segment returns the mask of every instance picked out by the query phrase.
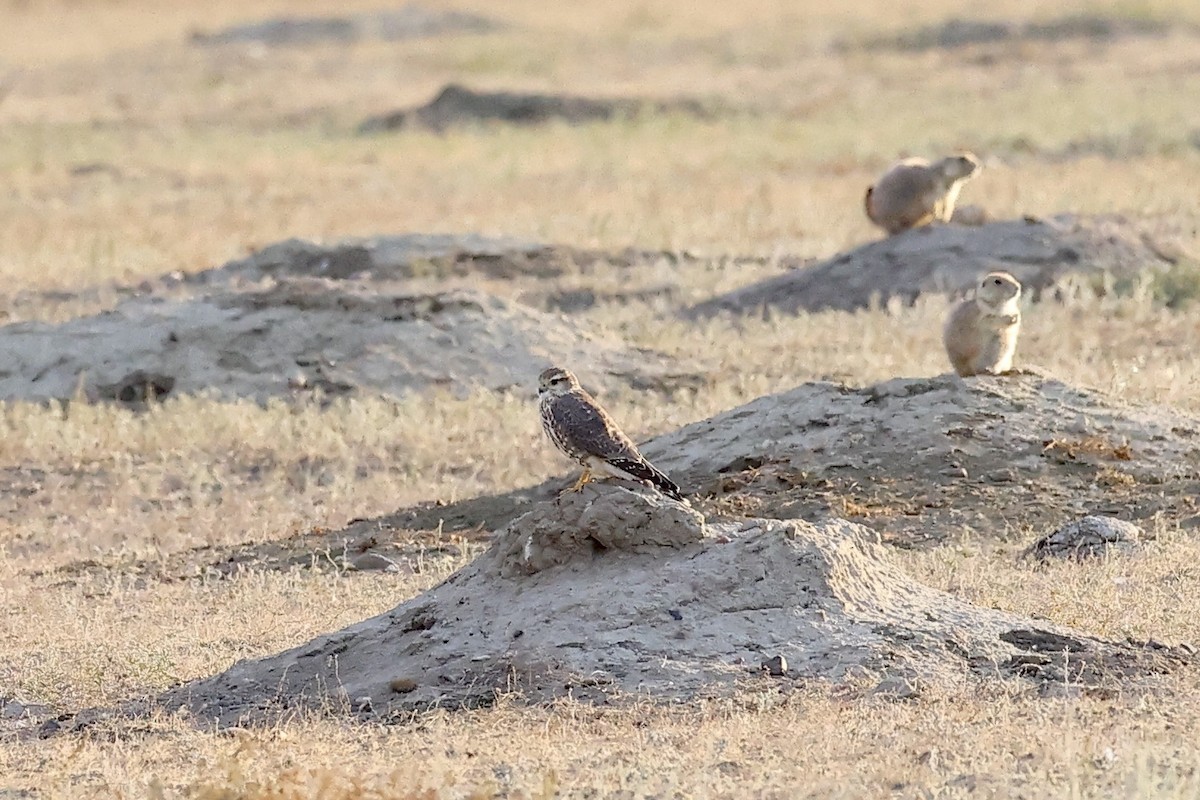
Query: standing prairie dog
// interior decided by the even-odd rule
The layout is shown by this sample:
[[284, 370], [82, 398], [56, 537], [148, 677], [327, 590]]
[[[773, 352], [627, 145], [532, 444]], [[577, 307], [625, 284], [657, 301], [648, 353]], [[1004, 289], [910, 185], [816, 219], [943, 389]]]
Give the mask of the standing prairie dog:
[[920, 158], [908, 158], [895, 163], [866, 192], [864, 199], [866, 214], [871, 221], [892, 235], [936, 220], [949, 223], [962, 185], [977, 173], [981, 166], [977, 158], [970, 152], [932, 162]]
[[943, 328], [943, 339], [948, 356], [956, 372], [961, 376], [984, 374], [999, 374], [1009, 371], [1012, 367], [1021, 321], [1018, 305], [1022, 285], [1008, 272], [991, 272], [984, 277], [976, 289], [974, 297], [959, 304], [952, 310]]

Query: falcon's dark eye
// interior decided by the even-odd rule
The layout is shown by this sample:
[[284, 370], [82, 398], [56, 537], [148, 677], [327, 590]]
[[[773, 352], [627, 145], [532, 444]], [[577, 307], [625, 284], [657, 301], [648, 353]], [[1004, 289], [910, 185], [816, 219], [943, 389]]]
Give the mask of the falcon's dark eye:
[[999, 279], [993, 279], [993, 284], [998, 286], [1002, 285], [1002, 281]]

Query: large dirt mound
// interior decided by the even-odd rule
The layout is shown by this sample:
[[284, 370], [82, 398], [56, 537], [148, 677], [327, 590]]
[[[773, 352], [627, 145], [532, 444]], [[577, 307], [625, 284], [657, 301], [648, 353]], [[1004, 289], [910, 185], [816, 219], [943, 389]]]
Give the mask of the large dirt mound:
[[1149, 270], [1167, 270], [1182, 254], [1182, 245], [1170, 233], [1162, 233], [1120, 217], [1087, 217], [1065, 214], [1050, 218], [1001, 221], [975, 226], [944, 224], [923, 227], [875, 241], [821, 262], [742, 288], [693, 306], [684, 313], [693, 319], [725, 312], [744, 314], [775, 310], [786, 312], [863, 309], [895, 299], [910, 304], [926, 293], [957, 294], [970, 289], [985, 272], [1003, 268], [1016, 276], [1035, 300], [1050, 290], [1060, 289], [1068, 278], [1131, 279]]
[[413, 3], [398, 9], [340, 17], [281, 17], [232, 26], [218, 31], [192, 33], [191, 40], [195, 44], [209, 46], [254, 44], [268, 46], [287, 46], [332, 43], [349, 44], [360, 40], [377, 39], [388, 41], [428, 37], [454, 33], [484, 33], [500, 28], [500, 24], [486, 17], [457, 11], [426, 9]]
[[[949, 537], [1025, 538], [1024, 529], [1042, 529], [1089, 513], [1193, 525], [1200, 514], [1200, 420], [1167, 408], [1133, 405], [1032, 373], [999, 377], [896, 379], [862, 389], [816, 382], [756, 401], [649, 441], [641, 449], [691, 496], [693, 504], [713, 515], [811, 520], [844, 517], [878, 530], [887, 542], [908, 546], [937, 543]], [[414, 508], [362, 526], [363, 530], [442, 528], [446, 530], [498, 529], [524, 510], [529, 502], [553, 496], [567, 478], [517, 491], [444, 506]]]
[[640, 695], [665, 700], [687, 699], [761, 681], [860, 680], [908, 696], [926, 687], [982, 679], [1026, 678], [1051, 687], [1117, 687], [1192, 659], [1187, 649], [1102, 641], [1083, 633], [969, 603], [918, 583], [897, 568], [867, 530], [839, 519], [814, 525], [763, 519], [711, 524], [690, 508], [639, 490], [593, 486], [537, 507], [500, 533], [488, 551], [437, 587], [387, 613], [263, 660], [238, 663], [221, 675], [172, 690], [160, 700], [168, 708], [186, 705], [201, 719], [233, 724], [300, 708], [322, 708], [376, 715], [436, 706], [451, 708], [492, 703], [498, 694], [513, 691], [534, 702], [566, 696], [600, 702]]
[[538, 125], [557, 120], [572, 124], [602, 121], [648, 113], [681, 113], [704, 118], [712, 113], [698, 100], [681, 98], [665, 100], [617, 98], [591, 98], [567, 95], [512, 92], [478, 92], [457, 84], [448, 84], [428, 103], [420, 107], [393, 112], [365, 120], [360, 126], [360, 132], [368, 133], [407, 128], [422, 128], [440, 132], [454, 127], [491, 122], [519, 125]]
[[326, 244], [293, 238], [269, 245], [245, 258], [233, 260], [220, 267], [188, 276], [182, 280], [202, 283], [251, 282], [271, 278], [306, 276], [334, 279], [390, 281], [430, 278], [479, 277], [498, 279], [546, 279], [586, 271], [597, 265], [651, 269], [659, 263], [701, 263], [702, 259], [689, 253], [625, 248], [614, 252], [549, 244], [513, 238], [480, 236], [475, 234], [404, 234], [363, 238], [349, 238]]
[[[598, 303], [642, 301], [652, 298], [673, 298], [678, 292], [678, 282], [671, 278], [677, 270], [705, 267], [719, 267], [724, 263], [760, 263], [766, 259], [738, 258], [704, 258], [690, 253], [630, 248], [608, 251], [473, 234], [402, 234], [398, 235], [343, 239], [325, 244], [294, 238], [271, 244], [246, 257], [200, 273], [171, 275], [143, 285], [140, 289], [170, 291], [198, 286], [247, 286], [292, 277], [317, 277], [333, 280], [401, 282], [409, 286], [444, 287], [447, 283], [494, 280], [513, 284], [520, 302], [546, 310], [570, 312], [585, 309]], [[655, 278], [648, 287], [602, 290], [578, 285], [578, 278], [604, 268], [635, 270]]]
[[150, 396], [211, 391], [221, 396], [264, 399], [319, 391], [324, 398], [354, 392], [398, 394], [427, 387], [509, 389], [531, 392], [536, 374], [551, 362], [573, 363], [600, 388], [621, 385], [663, 390], [698, 384], [702, 378], [668, 358], [591, 335], [572, 322], [481, 293], [461, 292], [411, 294], [344, 282], [311, 279], [281, 281], [259, 291], [215, 291], [181, 299], [132, 297], [109, 312], [56, 324], [18, 323], [0, 327], [0, 399], [108, 399], [137, 404]]

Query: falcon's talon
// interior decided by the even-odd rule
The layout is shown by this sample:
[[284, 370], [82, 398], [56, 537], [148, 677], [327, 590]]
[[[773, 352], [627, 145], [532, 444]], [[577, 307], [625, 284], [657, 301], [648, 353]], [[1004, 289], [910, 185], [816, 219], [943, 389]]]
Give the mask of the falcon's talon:
[[585, 468], [579, 478], [569, 490], [571, 492], [580, 492], [585, 485], [590, 482], [593, 478], [590, 468]]

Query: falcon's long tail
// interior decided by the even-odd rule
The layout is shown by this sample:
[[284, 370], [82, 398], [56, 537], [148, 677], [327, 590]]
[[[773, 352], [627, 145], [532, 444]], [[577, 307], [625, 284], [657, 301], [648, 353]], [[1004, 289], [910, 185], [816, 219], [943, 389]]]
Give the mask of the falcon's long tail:
[[643, 460], [621, 459], [614, 459], [609, 462], [612, 466], [629, 474], [640, 480], [648, 481], [663, 494], [673, 499], [681, 502], [685, 501], [679, 487], [664, 474], [647, 461]]

